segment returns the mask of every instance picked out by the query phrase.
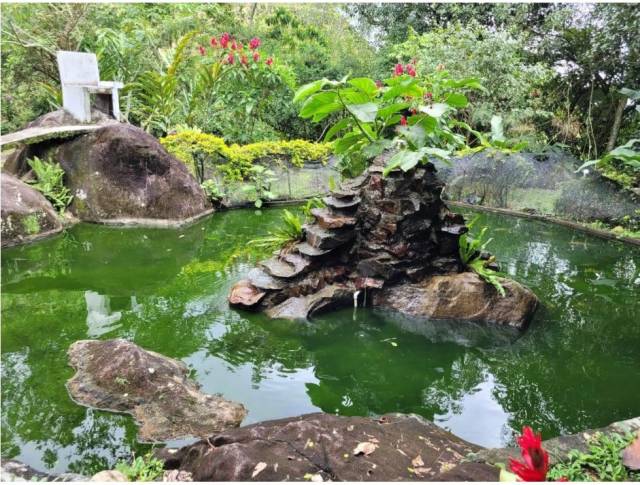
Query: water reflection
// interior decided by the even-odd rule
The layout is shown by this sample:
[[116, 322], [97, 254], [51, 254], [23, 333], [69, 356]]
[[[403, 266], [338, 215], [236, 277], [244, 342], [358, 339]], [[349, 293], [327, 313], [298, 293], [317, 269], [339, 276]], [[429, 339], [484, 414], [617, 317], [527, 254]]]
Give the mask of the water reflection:
[[205, 392], [219, 392], [248, 406], [247, 423], [320, 410], [348, 415], [365, 415], [392, 412], [417, 413], [477, 444], [499, 445], [510, 441], [514, 430], [527, 423], [541, 430], [545, 437], [606, 424], [640, 414], [640, 402], [632, 391], [632, 383], [640, 382], [640, 328], [637, 322], [640, 252], [625, 245], [590, 238], [555, 226], [485, 214], [476, 225], [495, 227], [491, 248], [509, 274], [533, 289], [544, 303], [525, 335], [475, 325], [424, 322], [360, 308], [327, 314], [312, 324], [267, 321], [260, 315], [230, 310], [225, 299], [231, 285], [247, 271], [257, 254], [247, 253], [246, 243], [278, 225], [279, 209], [257, 215], [250, 211], [224, 212], [186, 230], [128, 230], [80, 225], [58, 238], [2, 252], [2, 452], [44, 470], [91, 472], [111, 466], [117, 459], [147, 449], [135, 442], [136, 427], [128, 416], [91, 411], [70, 401], [63, 384], [72, 374], [65, 351], [73, 341], [85, 338], [127, 338], [144, 347], [185, 361]]

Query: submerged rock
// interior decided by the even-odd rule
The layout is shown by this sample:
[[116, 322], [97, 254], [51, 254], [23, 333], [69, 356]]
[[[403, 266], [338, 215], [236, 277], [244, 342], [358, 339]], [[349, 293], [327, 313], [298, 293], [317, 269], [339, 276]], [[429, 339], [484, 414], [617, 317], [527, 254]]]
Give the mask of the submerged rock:
[[103, 340], [80, 340], [71, 345], [68, 351], [70, 364], [77, 372], [66, 384], [70, 396], [78, 403], [89, 407], [131, 414], [140, 425], [138, 440], [144, 442], [155, 442], [186, 437], [205, 437], [228, 428], [237, 427], [246, 416], [246, 409], [240, 404], [229, 401], [221, 397], [202, 393], [195, 382], [188, 379], [189, 368], [181, 362], [144, 349], [123, 339]]
[[0, 176], [1, 182], [2, 203], [1, 210], [1, 225], [2, 247], [8, 247], [36, 240], [62, 231], [63, 225], [57, 213], [52, 205], [40, 192], [8, 173], [4, 173]]
[[466, 272], [464, 273], [433, 276], [418, 283], [393, 286], [375, 294], [373, 304], [376, 306], [398, 310], [407, 315], [425, 317], [437, 320], [464, 320], [497, 324], [522, 329], [526, 327], [537, 306], [537, 298], [529, 289], [512, 280], [500, 279], [507, 295], [502, 298], [495, 288], [485, 282], [476, 273]]
[[497, 481], [499, 472], [498, 468], [484, 464], [462, 462], [467, 454], [478, 451], [478, 447], [467, 442], [415, 415], [388, 414], [379, 418], [363, 417], [342, 417], [320, 412], [297, 417], [263, 422], [222, 433], [174, 452], [160, 450], [156, 453], [165, 460], [165, 467], [190, 472], [194, 481], [402, 481], [418, 480], [422, 481], [469, 480]]
[[[359, 177], [346, 183], [323, 199], [327, 207], [310, 211], [317, 221], [304, 226], [303, 240], [289, 247], [279, 255], [259, 264], [262, 272], [249, 271], [249, 281], [262, 292], [260, 299], [250, 298], [244, 302], [238, 298], [238, 288], [234, 287], [229, 301], [233, 305], [264, 312], [272, 318], [303, 319], [321, 311], [353, 305], [356, 300], [401, 312], [407, 315], [437, 320], [461, 320], [504, 325], [521, 329], [525, 327], [536, 309], [537, 299], [531, 291], [513, 281], [503, 280], [507, 296], [500, 297], [493, 287], [466, 268], [459, 256], [459, 239], [468, 230], [461, 215], [450, 212], [440, 197], [444, 186], [437, 176], [435, 167], [430, 163], [406, 172], [395, 170], [385, 177], [381, 176], [386, 154], [374, 161], [371, 167]], [[355, 293], [366, 290], [368, 297], [359, 300]], [[271, 279], [261, 277], [266, 272]]]

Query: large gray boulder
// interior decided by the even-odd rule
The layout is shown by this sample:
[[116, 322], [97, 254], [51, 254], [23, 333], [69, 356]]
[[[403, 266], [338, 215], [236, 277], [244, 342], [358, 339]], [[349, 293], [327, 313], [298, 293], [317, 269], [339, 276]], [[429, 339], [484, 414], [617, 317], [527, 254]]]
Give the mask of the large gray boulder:
[[[31, 170], [26, 159], [36, 156], [42, 159], [59, 163], [65, 172], [65, 185], [71, 189], [74, 198], [69, 210], [81, 220], [100, 223], [175, 226], [190, 222], [213, 211], [210, 201], [184, 164], [169, 154], [157, 139], [137, 127], [97, 115], [95, 123], [103, 127], [92, 132], [76, 136], [48, 140], [20, 147], [5, 162], [3, 170], [22, 178]], [[29, 127], [44, 127], [65, 126], [71, 122], [63, 111], [57, 111], [43, 116], [31, 123]]]
[[49, 201], [38, 191], [11, 175], [3, 172], [0, 177], [2, 201], [1, 208], [1, 225], [2, 247], [8, 247], [28, 242], [58, 233], [63, 230], [63, 225], [57, 213]]
[[218, 395], [209, 395], [201, 392], [196, 383], [188, 379], [189, 370], [184, 363], [141, 348], [123, 339], [106, 340], [80, 340], [71, 345], [68, 351], [70, 364], [77, 372], [67, 383], [67, 389], [74, 402], [90, 407], [131, 414], [140, 425], [138, 440], [144, 442], [157, 442], [188, 437], [206, 437], [231, 427], [237, 427], [247, 414], [243, 405], [229, 401]]
[[480, 450], [477, 446], [470, 444], [433, 424], [415, 415], [388, 414], [379, 418], [367, 417], [346, 417], [323, 413], [314, 413], [291, 418], [263, 422], [215, 435], [204, 441], [176, 450], [161, 450], [156, 453], [164, 459], [166, 468], [177, 469], [191, 473], [194, 481], [409, 481], [467, 481], [471, 480], [498, 481], [499, 468], [485, 464], [463, 462], [468, 454]]

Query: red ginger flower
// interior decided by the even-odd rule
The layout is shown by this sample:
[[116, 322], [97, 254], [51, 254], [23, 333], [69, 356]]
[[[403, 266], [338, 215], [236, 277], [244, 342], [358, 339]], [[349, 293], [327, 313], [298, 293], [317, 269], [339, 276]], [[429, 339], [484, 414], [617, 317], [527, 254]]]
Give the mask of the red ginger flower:
[[524, 463], [510, 457], [510, 469], [523, 481], [533, 481], [540, 482], [545, 481], [548, 469], [548, 465], [549, 459], [548, 454], [541, 446], [541, 434], [536, 435], [530, 427], [524, 426], [522, 436], [517, 438], [517, 442], [521, 449], [521, 453], [524, 460]]
[[403, 66], [399, 63], [395, 65], [394, 74], [395, 76], [399, 76], [403, 74], [404, 72]]
[[226, 49], [230, 39], [230, 35], [226, 32], [222, 34], [220, 38], [220, 45], [224, 48]]
[[210, 42], [211, 46], [215, 48], [218, 47], [218, 43], [216, 37], [211, 37]]
[[266, 65], [271, 66], [273, 62], [273, 60], [270, 56], [266, 61]]
[[204, 47], [200, 45], [198, 48], [200, 55], [203, 56], [206, 54], [205, 48]]
[[231, 44], [231, 48], [232, 50], [236, 50], [238, 47], [235, 40], [233, 40]]
[[241, 64], [246, 66], [247, 64], [248, 66], [248, 60], [246, 55], [242, 55], [240, 59]]
[[256, 51], [256, 52], [253, 53], [253, 58], [254, 62], [258, 62], [260, 58], [260, 53]]
[[227, 62], [230, 64], [234, 64], [235, 60], [234, 54], [233, 53], [229, 53], [227, 57]]
[[256, 49], [261, 45], [261, 41], [259, 38], [255, 37], [251, 39], [249, 43], [249, 47], [251, 50], [255, 50]]
[[407, 64], [405, 67], [406, 71], [409, 76], [415, 77], [416, 75], [416, 71], [413, 65], [411, 64]]
[[402, 126], [406, 126], [407, 124], [407, 120], [405, 116], [402, 116], [400, 120], [400, 125]]

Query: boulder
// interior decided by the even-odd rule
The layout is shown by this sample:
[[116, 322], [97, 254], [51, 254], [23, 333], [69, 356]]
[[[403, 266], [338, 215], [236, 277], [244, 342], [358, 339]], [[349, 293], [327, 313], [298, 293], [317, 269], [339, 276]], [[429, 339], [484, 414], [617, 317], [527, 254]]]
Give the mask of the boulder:
[[267, 310], [267, 315], [271, 318], [277, 319], [304, 320], [312, 315], [344, 306], [353, 300], [353, 291], [341, 285], [327, 285], [318, 292], [306, 296], [294, 297], [289, 298], [280, 304]]
[[15, 460], [9, 460], [2, 458], [0, 468], [0, 481], [3, 482], [88, 482], [88, 477], [79, 474], [71, 473], [64, 473], [56, 475], [38, 471], [23, 463]]
[[48, 236], [62, 231], [63, 225], [56, 211], [48, 200], [38, 191], [8, 173], [4, 173], [0, 176], [2, 197], [1, 214], [1, 225], [2, 247], [7, 247], [28, 242]]
[[538, 304], [538, 299], [532, 291], [512, 280], [500, 279], [506, 294], [503, 298], [493, 286], [489, 285], [473, 272], [432, 276], [418, 283], [393, 286], [376, 293], [373, 299], [374, 306], [393, 309], [407, 315], [439, 320], [462, 320], [496, 324], [521, 329], [526, 327]]
[[[65, 183], [71, 190], [74, 198], [69, 210], [81, 220], [100, 223], [175, 226], [190, 222], [213, 211], [212, 205], [198, 183], [183, 163], [176, 159], [167, 152], [157, 139], [137, 127], [110, 119], [104, 119], [97, 115], [96, 123], [104, 126], [97, 130], [71, 138], [47, 140], [17, 149], [5, 163], [4, 170], [21, 177], [30, 172], [26, 160], [34, 156], [59, 163], [65, 171]], [[44, 127], [65, 125], [67, 115], [58, 111], [43, 116], [31, 123], [29, 127]]]
[[463, 460], [468, 454], [480, 450], [477, 446], [470, 444], [416, 415], [389, 414], [379, 418], [367, 417], [345, 417], [322, 413], [315, 413], [297, 417], [263, 422], [229, 431], [177, 450], [160, 450], [156, 452], [165, 462], [165, 467], [190, 472], [194, 481], [407, 481], [475, 480], [497, 481], [499, 472], [498, 468], [485, 464], [474, 463], [464, 464]]
[[144, 442], [155, 442], [188, 437], [205, 437], [228, 428], [237, 427], [246, 416], [246, 409], [240, 404], [229, 401], [219, 396], [205, 394], [198, 390], [197, 384], [187, 378], [190, 370], [181, 362], [144, 349], [123, 339], [101, 340], [80, 340], [71, 345], [68, 351], [70, 365], [76, 370], [76, 374], [67, 382], [67, 389], [73, 400], [82, 405], [99, 409], [131, 414], [140, 425], [138, 440]]
[[99, 472], [92, 476], [90, 481], [97, 482], [127, 482], [129, 481], [126, 475], [121, 472], [117, 470], [106, 470]]

